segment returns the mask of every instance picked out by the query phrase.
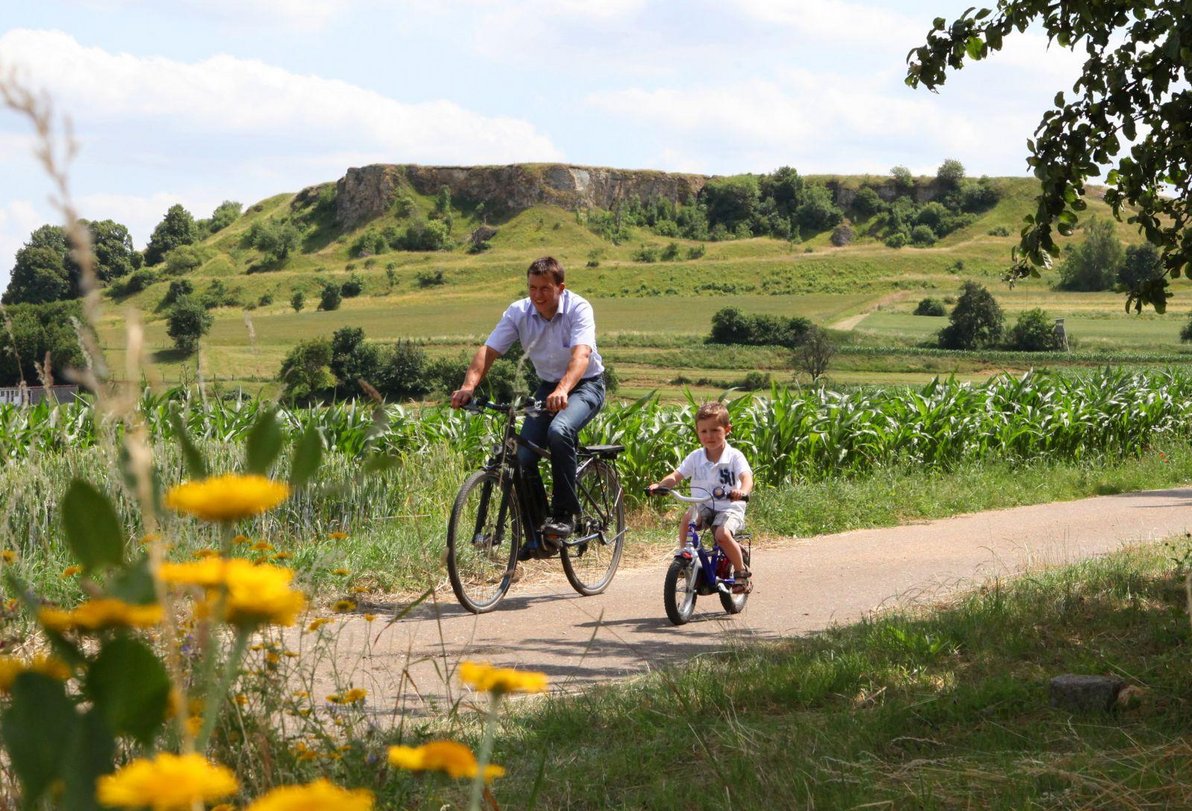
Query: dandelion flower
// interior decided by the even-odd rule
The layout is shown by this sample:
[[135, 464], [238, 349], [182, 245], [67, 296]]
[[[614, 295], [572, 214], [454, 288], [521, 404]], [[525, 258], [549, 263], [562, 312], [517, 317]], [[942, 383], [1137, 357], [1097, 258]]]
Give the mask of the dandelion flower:
[[325, 625], [331, 622], [331, 618], [322, 617], [312, 620], [307, 630], [313, 632], [318, 630]]
[[50, 607], [39, 609], [38, 618], [42, 625], [49, 630], [61, 632], [71, 629], [76, 629], [93, 631], [117, 627], [151, 627], [160, 623], [165, 615], [159, 604], [131, 604], [115, 598], [101, 598], [84, 602], [71, 611]]
[[12, 550], [6, 549], [1, 551], [0, 552], [0, 560], [7, 564], [11, 564], [16, 562], [18, 558], [17, 553]]
[[289, 587], [294, 573], [287, 568], [265, 563], [256, 563], [240, 558], [226, 559], [207, 559], [193, 562], [162, 564], [158, 574], [165, 583], [200, 586], [209, 589], [209, 600], [215, 600], [215, 590], [226, 586], [227, 594], [225, 608], [227, 621], [238, 626], [253, 626], [263, 624], [292, 625], [307, 603], [303, 593]]
[[329, 538], [336, 540], [343, 540], [349, 537], [348, 533], [339, 531], [329, 533]]
[[111, 775], [101, 776], [97, 783], [97, 796], [100, 804], [110, 807], [131, 808], [149, 807], [155, 811], [187, 811], [195, 805], [223, 798], [238, 791], [238, 783], [232, 771], [224, 766], [210, 763], [200, 754], [175, 755], [163, 753], [152, 759], [138, 759]]
[[273, 545], [263, 540], [261, 540], [251, 546], [254, 551], [271, 551], [274, 549]]
[[72, 565], [65, 567], [61, 575], [64, 580], [77, 575], [82, 571], [82, 567], [78, 565]]
[[346, 576], [351, 574], [350, 570], [345, 568], [337, 568], [332, 571], [332, 574], [339, 576]]
[[218, 550], [210, 548], [201, 548], [193, 552], [192, 555], [195, 559], [200, 559], [215, 558], [220, 556], [220, 552]]
[[164, 583], [179, 585], [192, 585], [210, 588], [218, 587], [224, 582], [228, 565], [228, 561], [221, 558], [205, 558], [197, 561], [182, 563], [163, 563], [159, 569], [159, 577]]
[[9, 656], [0, 656], [0, 692], [5, 693], [9, 692], [13, 683], [18, 676], [25, 672], [36, 672], [63, 681], [69, 678], [71, 672], [68, 666], [59, 660], [44, 656], [37, 656], [30, 660], [23, 660]]
[[543, 672], [521, 671], [509, 668], [496, 668], [484, 663], [462, 662], [459, 667], [459, 673], [461, 680], [479, 690], [495, 693], [525, 692], [530, 693], [546, 691], [548, 684], [548, 677]]
[[367, 691], [362, 688], [353, 688], [343, 692], [327, 696], [327, 701], [334, 704], [349, 704], [362, 703], [367, 695]]
[[[472, 778], [477, 774], [478, 764], [473, 752], [466, 746], [457, 742], [443, 740], [429, 742], [419, 747], [397, 746], [389, 747], [388, 758], [390, 764], [399, 768], [415, 771], [442, 771], [454, 778]], [[496, 765], [486, 766], [484, 778], [486, 783], [505, 774], [504, 768]]]
[[373, 622], [377, 617], [377, 615], [369, 613], [362, 615], [366, 622]]
[[333, 610], [339, 613], [343, 613], [352, 611], [356, 609], [357, 604], [354, 600], [346, 599], [342, 599], [333, 604]]
[[258, 475], [228, 474], [184, 483], [170, 489], [166, 496], [165, 504], [175, 511], [190, 514], [203, 520], [230, 522], [260, 514], [281, 504], [289, 495], [289, 486], [283, 482], [277, 482]]

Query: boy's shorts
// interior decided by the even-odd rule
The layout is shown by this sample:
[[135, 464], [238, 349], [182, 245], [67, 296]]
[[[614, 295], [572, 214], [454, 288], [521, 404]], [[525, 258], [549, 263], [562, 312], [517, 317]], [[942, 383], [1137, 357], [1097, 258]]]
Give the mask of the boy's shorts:
[[689, 520], [693, 520], [700, 529], [711, 527], [723, 526], [730, 535], [736, 536], [744, 528], [744, 517], [736, 512], [716, 512], [705, 506], [697, 506], [692, 508]]

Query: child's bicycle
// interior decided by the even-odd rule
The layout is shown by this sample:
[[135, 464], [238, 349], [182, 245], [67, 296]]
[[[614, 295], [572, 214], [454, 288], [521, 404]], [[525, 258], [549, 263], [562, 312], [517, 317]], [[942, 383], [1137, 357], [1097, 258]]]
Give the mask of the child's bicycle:
[[[686, 543], [676, 552], [664, 579], [664, 606], [668, 618], [675, 626], [687, 623], [693, 615], [697, 596], [717, 594], [725, 611], [730, 614], [741, 613], [747, 601], [749, 592], [733, 593], [734, 580], [730, 561], [714, 539], [714, 533], [708, 527], [708, 534], [713, 537], [711, 549], [704, 546], [696, 523], [689, 521]], [[719, 488], [712, 492], [692, 487], [692, 491], [707, 493], [704, 497], [688, 496], [663, 487], [646, 491], [652, 495], [670, 495], [679, 501], [691, 504], [700, 504], [725, 496], [723, 489]], [[751, 535], [742, 531], [734, 537], [741, 544], [744, 563], [748, 567], [750, 563]]]

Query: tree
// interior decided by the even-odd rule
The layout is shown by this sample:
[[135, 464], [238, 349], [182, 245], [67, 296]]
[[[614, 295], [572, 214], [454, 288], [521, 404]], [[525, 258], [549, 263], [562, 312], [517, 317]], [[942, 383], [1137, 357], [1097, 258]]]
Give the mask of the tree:
[[798, 225], [806, 231], [819, 232], [829, 229], [840, 223], [843, 218], [843, 212], [835, 205], [831, 191], [820, 183], [808, 183], [803, 190], [802, 200], [796, 210], [795, 219]]
[[[1001, 0], [995, 10], [971, 8], [953, 23], [937, 17], [924, 45], [908, 54], [907, 85], [935, 90], [945, 83], [949, 70], [961, 70], [966, 59], [979, 60], [1002, 48], [1006, 37], [1039, 22], [1051, 41], [1063, 48], [1085, 47], [1086, 59], [1069, 99], [1061, 89], [1028, 143], [1028, 162], [1042, 185], [1034, 214], [1027, 218], [1009, 277], [1037, 276], [1060, 253], [1052, 234], [1071, 235], [1085, 206], [1085, 180], [1106, 173], [1106, 198], [1116, 218], [1135, 224], [1158, 249], [1167, 275], [1178, 277], [1192, 261], [1192, 177], [1187, 158], [1192, 151], [1192, 56], [1192, 18], [1185, 0], [1148, 0], [1144, 2], [1089, 0]], [[1149, 304], [1162, 313], [1166, 307], [1168, 281], [1165, 276], [1130, 292], [1126, 307]]]
[[75, 300], [34, 304], [16, 304], [5, 308], [8, 325], [0, 330], [0, 386], [15, 386], [23, 380], [30, 385], [37, 385], [41, 379], [39, 368], [44, 369], [48, 357], [50, 375], [60, 380], [62, 369], [83, 367], [84, 358], [73, 324], [82, 320], [80, 302]]
[[43, 225], [32, 232], [28, 241], [17, 253], [9, 284], [2, 299], [3, 304], [30, 303], [43, 303], [78, 297], [78, 268], [71, 259], [65, 229], [60, 226]]
[[229, 201], [224, 201], [214, 210], [208, 226], [210, 233], [216, 233], [234, 222], [241, 216], [242, 210], [242, 206], [239, 202]]
[[905, 195], [913, 193], [915, 186], [915, 182], [914, 177], [908, 168], [904, 166], [898, 165], [891, 168], [891, 176], [895, 187], [900, 195]]
[[1011, 349], [1028, 352], [1054, 351], [1062, 348], [1062, 341], [1056, 331], [1053, 318], [1041, 308], [1034, 308], [1020, 314], [1010, 334], [1009, 345]]
[[140, 267], [141, 256], [134, 248], [131, 236], [126, 226], [109, 219], [86, 223], [91, 237], [94, 268], [97, 277], [105, 283], [124, 276]]
[[150, 266], [159, 264], [171, 250], [179, 246], [192, 244], [199, 239], [199, 229], [192, 215], [179, 203], [169, 209], [163, 219], [155, 228], [145, 250], [145, 263]]
[[1130, 292], [1138, 290], [1153, 280], [1163, 278], [1165, 271], [1158, 250], [1149, 243], [1126, 246], [1124, 258], [1117, 271], [1117, 288], [1123, 291]]
[[950, 324], [939, 332], [938, 340], [940, 348], [969, 350], [995, 346], [1000, 342], [1003, 331], [1004, 317], [1000, 307], [986, 288], [973, 281], [967, 281], [950, 316]]
[[176, 348], [181, 352], [188, 355], [197, 350], [200, 338], [207, 333], [213, 321], [212, 317], [200, 303], [192, 298], [184, 296], [174, 303], [167, 316], [167, 333], [174, 341]]
[[1098, 291], [1111, 289], [1117, 279], [1118, 271], [1123, 259], [1123, 247], [1118, 238], [1112, 221], [1093, 218], [1085, 228], [1085, 239], [1071, 250], [1059, 269], [1061, 289], [1079, 291]]
[[283, 398], [301, 403], [306, 403], [329, 396], [337, 381], [330, 369], [332, 354], [331, 342], [324, 337], [298, 343], [284, 359], [277, 378], [283, 385]]
[[278, 266], [284, 265], [292, 252], [299, 246], [301, 239], [301, 234], [295, 225], [288, 220], [278, 222], [271, 222], [267, 224], [254, 227], [250, 232], [250, 244], [262, 252], [269, 261]]
[[320, 294], [320, 301], [317, 310], [330, 311], [338, 309], [342, 300], [341, 288], [337, 285], [325, 283]]
[[752, 174], [739, 177], [714, 178], [709, 181], [700, 192], [699, 196], [705, 207], [709, 224], [713, 226], [721, 225], [731, 233], [742, 223], [748, 224], [753, 220], [760, 200], [758, 180]]
[[296, 313], [301, 311], [305, 304], [305, 293], [301, 290], [295, 290], [290, 300], [290, 304]]
[[363, 380], [375, 386], [380, 382], [382, 362], [379, 349], [375, 345], [364, 343], [364, 329], [357, 327], [342, 327], [334, 332], [331, 341], [332, 356], [330, 363], [330, 370], [335, 379], [335, 394], [339, 397], [354, 397], [360, 392], [359, 381]]
[[963, 165], [960, 161], [953, 159], [946, 159], [937, 170], [936, 179], [940, 186], [946, 190], [958, 190], [965, 176], [965, 169]]
[[793, 359], [795, 367], [806, 372], [811, 378], [813, 382], [819, 380], [828, 369], [831, 359], [836, 353], [836, 346], [829, 336], [827, 331], [817, 326], [811, 326], [805, 335], [801, 343], [797, 345], [793, 351]]

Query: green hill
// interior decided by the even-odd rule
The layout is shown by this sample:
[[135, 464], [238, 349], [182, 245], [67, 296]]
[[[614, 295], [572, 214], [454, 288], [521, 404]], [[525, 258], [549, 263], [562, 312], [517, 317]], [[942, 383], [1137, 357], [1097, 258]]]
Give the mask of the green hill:
[[[828, 190], [852, 236], [844, 245], [836, 228], [798, 228], [787, 238], [721, 232], [700, 240], [677, 235], [674, 221], [645, 224], [652, 205], [679, 218], [712, 188], [731, 198], [734, 183], [756, 184], [757, 177], [723, 178], [553, 165], [472, 168], [379, 166], [350, 170], [340, 181], [268, 198], [250, 206], [238, 220], [187, 250], [190, 262], [166, 262], [142, 274], [143, 289], [119, 297], [113, 289], [101, 337], [121, 369], [125, 308], [141, 312], [148, 347], [165, 384], [195, 376], [251, 390], [269, 389], [285, 354], [295, 343], [348, 325], [363, 327], [369, 340], [422, 339], [434, 355], [461, 356], [488, 332], [505, 303], [522, 294], [525, 266], [538, 255], [556, 255], [568, 270], [568, 285], [596, 303], [603, 352], [620, 372], [627, 394], [703, 379], [710, 390], [736, 381], [746, 370], [771, 370], [789, 380], [789, 359], [775, 351], [713, 352], [697, 344], [717, 310], [731, 305], [745, 312], [802, 316], [842, 331], [838, 337], [847, 346], [907, 348], [939, 329], [943, 320], [909, 316], [919, 298], [953, 296], [963, 280], [974, 279], [992, 289], [1009, 316], [1038, 305], [1068, 321], [1078, 347], [1101, 350], [1128, 344], [1136, 351], [1177, 353], [1182, 300], [1177, 296], [1167, 317], [1125, 318], [1118, 294], [1059, 294], [1049, 288], [1056, 276], [1009, 288], [1000, 280], [1022, 219], [1033, 207], [1035, 181], [1023, 177], [969, 180], [992, 204], [958, 216], [955, 228], [926, 247], [889, 247], [893, 213], [859, 211], [862, 193], [889, 207], [899, 193], [892, 178], [856, 176], [804, 177], [801, 182]], [[178, 358], [165, 331], [163, 300], [174, 282], [188, 282], [195, 294], [216, 301], [215, 322], [198, 358]], [[841, 382], [917, 381], [941, 371], [981, 377], [992, 371], [982, 360], [920, 363], [859, 362], [855, 352], [833, 364]], [[947, 194], [935, 178], [918, 178], [902, 190], [911, 212], [921, 211]], [[259, 235], [287, 224], [297, 231], [295, 248], [282, 260], [271, 257]], [[360, 287], [333, 312], [316, 311], [323, 287]], [[1086, 216], [1110, 218], [1109, 208], [1093, 193]], [[1117, 224], [1118, 235], [1126, 243], [1142, 241], [1130, 226]], [[440, 250], [408, 250], [437, 238], [447, 242]], [[306, 298], [300, 313], [289, 304], [299, 290]]]

